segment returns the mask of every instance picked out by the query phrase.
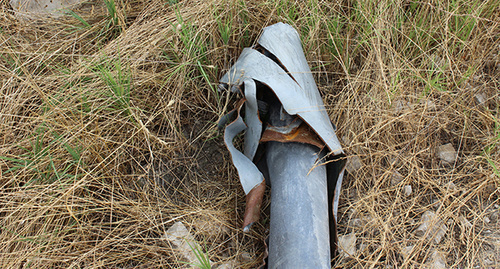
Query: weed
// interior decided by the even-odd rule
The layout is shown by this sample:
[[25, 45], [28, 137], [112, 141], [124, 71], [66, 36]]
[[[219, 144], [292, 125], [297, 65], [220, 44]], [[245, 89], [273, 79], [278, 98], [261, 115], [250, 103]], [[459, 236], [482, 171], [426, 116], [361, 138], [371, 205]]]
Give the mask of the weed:
[[[49, 184], [58, 181], [62, 183], [68, 180], [73, 181], [82, 175], [74, 173], [78, 167], [83, 166], [81, 159], [82, 147], [73, 147], [67, 142], [62, 141], [62, 136], [52, 131], [53, 139], [50, 141], [46, 141], [49, 133], [48, 128], [42, 126], [36, 129], [35, 135], [35, 139], [31, 144], [31, 148], [26, 148], [19, 146], [19, 149], [26, 152], [14, 158], [10, 157], [0, 156], [0, 159], [12, 162], [12, 166], [4, 172], [7, 174], [15, 174], [15, 172], [31, 171], [32, 177], [29, 181], [25, 182], [23, 186], [29, 186], [36, 183], [45, 184]], [[54, 148], [62, 146], [70, 155], [74, 159], [67, 161], [57, 157], [53, 157], [52, 152]]]
[[66, 14], [67, 14], [72, 17], [73, 17], [79, 21], [82, 25], [82, 27], [77, 27], [81, 29], [89, 28], [91, 27], [89, 23], [83, 19], [83, 18], [73, 11], [71, 10], [65, 10]]
[[192, 251], [195, 255], [195, 256], [198, 261], [198, 263], [194, 263], [182, 262], [180, 263], [188, 264], [192, 266], [195, 266], [201, 269], [210, 269], [212, 268], [210, 262], [210, 260], [208, 256], [201, 248], [196, 242], [191, 244], [187, 240], [186, 242]]
[[180, 30], [178, 28], [175, 24], [174, 28], [179, 35], [180, 38], [183, 45], [183, 53], [188, 56], [188, 58], [195, 62], [199, 61], [205, 64], [207, 62], [206, 60], [207, 46], [196, 26], [189, 21], [185, 21], [179, 11], [177, 9], [176, 15]]
[[118, 18], [116, 6], [114, 0], [104, 0], [105, 5], [106, 5], [109, 16], [109, 21], [107, 25], [107, 28], [110, 29], [114, 27], [118, 27]]
[[227, 46], [228, 46], [230, 37], [231, 36], [231, 32], [232, 24], [230, 19], [228, 23], [222, 21], [221, 16], [217, 17], [217, 22], [220, 33], [220, 35], [224, 45]]
[[119, 111], [124, 111], [128, 115], [130, 115], [130, 94], [132, 87], [132, 83], [130, 73], [127, 67], [123, 66], [121, 59], [118, 55], [118, 59], [112, 59], [104, 60], [98, 63], [93, 66], [92, 71], [96, 72], [97, 76], [102, 80], [110, 91], [108, 92], [107, 96], [112, 100], [112, 104], [113, 108]]

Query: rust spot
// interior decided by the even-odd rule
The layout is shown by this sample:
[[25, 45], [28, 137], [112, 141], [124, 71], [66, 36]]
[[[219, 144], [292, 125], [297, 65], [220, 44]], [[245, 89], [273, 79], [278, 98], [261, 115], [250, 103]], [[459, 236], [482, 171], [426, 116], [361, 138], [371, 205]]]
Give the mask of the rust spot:
[[290, 134], [286, 134], [284, 135], [286, 139], [290, 141], [296, 138], [299, 134], [299, 128], [296, 128], [298, 129], [292, 131]]
[[285, 143], [288, 142], [295, 142], [308, 144], [313, 145], [319, 148], [324, 148], [325, 144], [311, 128], [307, 124], [303, 123], [299, 127], [291, 130], [290, 133], [286, 134], [281, 133], [268, 128], [264, 132], [262, 136], [260, 141], [261, 143], [273, 141]]
[[260, 218], [260, 210], [266, 185], [265, 180], [263, 180], [260, 184], [254, 187], [246, 196], [246, 206], [244, 215], [244, 219], [243, 228], [245, 232], [249, 231], [251, 225], [255, 222]]

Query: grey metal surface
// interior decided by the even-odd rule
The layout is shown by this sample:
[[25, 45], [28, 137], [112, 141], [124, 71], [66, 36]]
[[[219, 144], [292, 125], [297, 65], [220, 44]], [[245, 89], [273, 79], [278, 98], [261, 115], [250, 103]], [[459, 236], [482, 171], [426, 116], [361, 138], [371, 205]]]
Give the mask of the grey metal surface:
[[324, 165], [314, 167], [317, 163], [319, 149], [311, 145], [296, 143], [269, 142], [267, 146], [267, 160], [271, 182], [271, 208], [269, 242], [269, 268], [330, 268], [330, 250], [328, 200], [327, 194], [326, 169]]
[[224, 141], [231, 155], [233, 163], [236, 168], [243, 188], [246, 195], [256, 186], [261, 183], [264, 179], [262, 174], [251, 160], [237, 149], [235, 147], [233, 144], [233, 139], [240, 133], [246, 129], [246, 125], [240, 115], [238, 115], [236, 120], [235, 120], [226, 127], [224, 135]]
[[[258, 42], [261, 46], [265, 48], [279, 59], [279, 60], [303, 90], [307, 100], [310, 100], [311, 104], [318, 108], [318, 112], [322, 113], [322, 118], [331, 124], [327, 113], [324, 107], [323, 102], [309, 67], [301, 46], [300, 47], [301, 41], [297, 32], [289, 25], [281, 23], [278, 23], [265, 28]], [[299, 107], [302, 100], [295, 100], [293, 107]], [[284, 44], [291, 44], [288, 46], [282, 44]], [[275, 41], [279, 39], [279, 43]]]
[[333, 203], [333, 215], [335, 219], [334, 221], [336, 222], [337, 221], [337, 217], [339, 202], [340, 192], [342, 184], [344, 174], [345, 170], [343, 169], [342, 168], [340, 173], [339, 173], [335, 187], [335, 191]]
[[[330, 257], [334, 253], [336, 241], [336, 218], [340, 191], [345, 163], [345, 156], [315, 83], [303, 52], [298, 34], [291, 26], [281, 23], [265, 28], [257, 46], [253, 48], [245, 48], [232, 68], [221, 78], [220, 82], [229, 86], [224, 88], [240, 92], [244, 88], [245, 100], [245, 122], [241, 117], [239, 108], [231, 112], [229, 116], [222, 118], [220, 122], [228, 122], [236, 114], [236, 119], [226, 127], [224, 138], [238, 172], [244, 190], [246, 194], [263, 181], [263, 175], [252, 161], [256, 159], [267, 163], [265, 172], [269, 172], [270, 183], [272, 187], [271, 219], [269, 254], [269, 268], [330, 268]], [[300, 123], [299, 118], [309, 125], [327, 146], [321, 155], [318, 148], [309, 144], [269, 142], [265, 145], [265, 158], [255, 157], [263, 127], [259, 113], [259, 102], [266, 103], [265, 110], [269, 112], [271, 126], [265, 127], [276, 131], [286, 133]], [[244, 154], [234, 147], [233, 142], [234, 137], [245, 130]], [[273, 101], [267, 100], [268, 96], [257, 98], [257, 94], [271, 93]], [[334, 161], [326, 165], [319, 165], [319, 159]], [[327, 158], [323, 158], [326, 153], [331, 153]]]
[[257, 150], [262, 130], [262, 123], [259, 118], [257, 101], [256, 94], [256, 86], [254, 80], [245, 80], [245, 96], [246, 100], [245, 105], [245, 122], [247, 125], [247, 129], [245, 133], [244, 150], [244, 154], [252, 161]]
[[[265, 28], [259, 42], [262, 46], [277, 57], [279, 62], [285, 67], [289, 74], [276, 62], [255, 49], [245, 48], [236, 62], [228, 72], [221, 78], [220, 82], [228, 84], [233, 91], [237, 91], [240, 85], [244, 85], [246, 102], [245, 107], [245, 128], [239, 128], [240, 132], [246, 130], [245, 137], [244, 154], [252, 162], [259, 142], [262, 126], [258, 116], [257, 101], [255, 89], [255, 81], [261, 82], [268, 86], [276, 95], [288, 114], [297, 115], [309, 125], [327, 145], [333, 155], [343, 154], [342, 148], [326, 111], [303, 52], [299, 37], [296, 31], [290, 26], [283, 23], [279, 23]], [[225, 141], [236, 163], [241, 182], [246, 194], [261, 182], [262, 175], [254, 173], [255, 167], [253, 163], [242, 159], [239, 151], [232, 145], [232, 140], [237, 134], [232, 130], [235, 125], [225, 130], [231, 134]], [[257, 177], [251, 179], [251, 174]]]
[[269, 86], [279, 99], [287, 113], [300, 116], [319, 136], [326, 144], [334, 155], [343, 153], [342, 149], [318, 91], [303, 52], [297, 32], [291, 26], [281, 23], [266, 27], [258, 43], [273, 53], [290, 73], [288, 74], [275, 61], [256, 50], [251, 48], [245, 48], [237, 61], [227, 73], [221, 78], [220, 82], [232, 85], [240, 85], [249, 79], [257, 80]]

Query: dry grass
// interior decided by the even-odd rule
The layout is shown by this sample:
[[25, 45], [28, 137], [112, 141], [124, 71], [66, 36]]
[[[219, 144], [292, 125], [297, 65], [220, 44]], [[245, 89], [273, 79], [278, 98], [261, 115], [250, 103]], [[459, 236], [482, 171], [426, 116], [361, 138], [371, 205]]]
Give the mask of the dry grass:
[[[82, 20], [71, 16], [43, 21], [27, 22], [16, 18], [7, 1], [2, 0], [0, 6], [0, 243], [0, 268], [180, 268], [182, 259], [164, 238], [165, 232], [174, 222], [181, 221], [190, 228], [212, 261], [219, 263], [236, 259], [241, 267], [254, 268], [263, 254], [267, 215], [249, 236], [240, 232], [244, 195], [214, 123], [233, 105], [230, 97], [215, 91], [217, 80], [237, 58], [242, 49], [255, 41], [263, 27], [281, 21], [292, 24], [300, 33], [305, 51], [327, 106], [348, 154], [360, 156], [362, 169], [347, 174], [341, 198], [339, 234], [356, 233], [358, 250], [357, 255], [337, 261], [339, 266], [377, 268], [387, 265], [396, 268], [416, 268], [429, 265], [434, 250], [445, 253], [448, 266], [453, 268], [500, 267], [500, 221], [498, 215], [500, 200], [500, 95], [499, 5], [497, 1], [433, 1], [429, 2], [395, 1], [323, 2], [259, 1], [244, 4], [240, 1], [183, 1], [177, 4], [166, 1], [116, 1], [116, 16], [111, 17], [103, 2], [90, 1], [75, 10]], [[433, 210], [447, 226], [447, 232], [439, 244], [415, 235], [422, 213]], [[459, 153], [455, 163], [445, 164], [437, 157], [437, 147], [450, 142]], [[403, 185], [412, 185], [412, 195], [404, 196]], [[402, 182], [391, 183], [396, 171]], [[402, 255], [407, 246], [414, 246], [409, 255]], [[484, 102], [478, 102], [477, 93], [484, 97]], [[464, 224], [463, 217], [473, 225]]]

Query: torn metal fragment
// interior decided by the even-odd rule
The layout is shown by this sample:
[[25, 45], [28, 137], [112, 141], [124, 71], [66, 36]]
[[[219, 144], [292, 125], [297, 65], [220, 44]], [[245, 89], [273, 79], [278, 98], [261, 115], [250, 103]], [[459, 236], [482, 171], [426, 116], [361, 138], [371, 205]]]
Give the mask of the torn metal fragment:
[[245, 155], [252, 161], [254, 157], [259, 143], [259, 138], [261, 137], [262, 127], [262, 123], [259, 117], [257, 99], [256, 97], [257, 93], [255, 82], [252, 80], [245, 80], [244, 85], [245, 83], [245, 99], [247, 100], [245, 103], [245, 121], [247, 125], [247, 129], [245, 133], [244, 150]]
[[233, 143], [233, 140], [238, 134], [247, 129], [247, 126], [244, 121], [240, 114], [242, 102], [239, 102], [240, 106], [236, 108], [237, 112], [237, 118], [232, 122], [225, 128], [224, 139], [226, 145], [231, 155], [233, 163], [237, 170], [239, 175], [240, 181], [244, 190], [247, 195], [252, 189], [261, 183], [264, 179], [262, 174], [249, 158], [238, 150], [236, 148]]
[[257, 186], [250, 191], [246, 197], [246, 207], [245, 211], [243, 227], [244, 227], [244, 232], [248, 232], [250, 229], [252, 224], [258, 220], [260, 216], [260, 211], [262, 203], [263, 196], [265, 191], [266, 184], [264, 180]]
[[[343, 175], [346, 161], [344, 153], [339, 142], [304, 55], [298, 33], [289, 25], [279, 23], [265, 28], [257, 44], [251, 48], [245, 48], [236, 62], [220, 80], [223, 86], [218, 88], [242, 93], [244, 98], [228, 116], [221, 118], [223, 124], [232, 121], [225, 129], [224, 141], [229, 150], [247, 198], [244, 221], [244, 230], [248, 231], [251, 224], [258, 220], [266, 182], [274, 185], [271, 191], [272, 200], [271, 221], [271, 233], [284, 233], [271, 235], [271, 244], [270, 264], [281, 264], [277, 259], [282, 254], [286, 256], [286, 266], [299, 264], [316, 268], [329, 268], [330, 257], [336, 252], [337, 244], [336, 218]], [[245, 130], [244, 150], [242, 154], [233, 144], [234, 137]], [[309, 244], [312, 248], [297, 254], [290, 244], [304, 240], [303, 247]], [[276, 243], [278, 239], [291, 234], [297, 235], [280, 243]], [[306, 263], [307, 259], [322, 261], [318, 264]], [[241, 111], [243, 101], [245, 105], [244, 120]], [[274, 195], [288, 189], [287, 195]], [[311, 232], [298, 232], [308, 228], [313, 228]], [[263, 175], [269, 175], [270, 180], [265, 182]], [[316, 245], [313, 238], [321, 238]], [[285, 197], [296, 197], [292, 202]], [[291, 218], [300, 222], [286, 221]], [[310, 219], [312, 226], [308, 225]]]
[[291, 26], [282, 23], [278, 23], [264, 29], [263, 33], [258, 43], [278, 58], [285, 70], [277, 63], [260, 52], [252, 48], [245, 48], [233, 67], [221, 78], [220, 82], [231, 85], [239, 84], [248, 79], [252, 79], [267, 85], [277, 96], [287, 113], [291, 115], [297, 115], [309, 125], [327, 145], [334, 155], [344, 153], [325, 108], [300, 45], [300, 39], [297, 33]]

